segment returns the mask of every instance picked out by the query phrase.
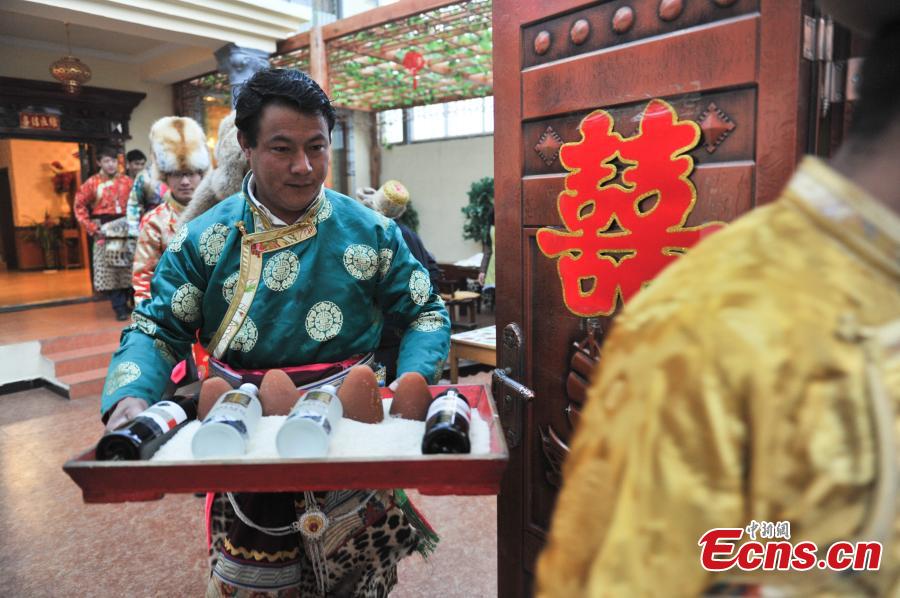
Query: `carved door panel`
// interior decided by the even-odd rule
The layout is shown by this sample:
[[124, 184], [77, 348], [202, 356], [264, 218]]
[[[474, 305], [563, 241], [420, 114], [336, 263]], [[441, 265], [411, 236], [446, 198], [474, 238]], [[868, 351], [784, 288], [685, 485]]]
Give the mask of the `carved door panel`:
[[[598, 2], [571, 0], [494, 0], [495, 154], [497, 317], [499, 364], [521, 362], [520, 372], [509, 366], [496, 383], [506, 425], [515, 425], [516, 441], [499, 500], [499, 588], [501, 596], [530, 596], [534, 563], [543, 543], [560, 481], [560, 466], [577, 421], [584, 380], [608, 326], [608, 318], [584, 319], [567, 310], [556, 261], [543, 256], [535, 240], [540, 227], [562, 228], [557, 203], [567, 172], [558, 158], [561, 144], [580, 141], [579, 124], [592, 110], [608, 110], [620, 135], [634, 135], [639, 116], [653, 97], [667, 100], [681, 119], [697, 121], [703, 135], [690, 154], [696, 163], [692, 176], [698, 198], [687, 226], [715, 220], [728, 222], [754, 206], [773, 200], [790, 175], [806, 143], [809, 62], [802, 59], [803, 10], [809, 6], [801, 0], [617, 0]], [[504, 354], [521, 350], [521, 358]]]

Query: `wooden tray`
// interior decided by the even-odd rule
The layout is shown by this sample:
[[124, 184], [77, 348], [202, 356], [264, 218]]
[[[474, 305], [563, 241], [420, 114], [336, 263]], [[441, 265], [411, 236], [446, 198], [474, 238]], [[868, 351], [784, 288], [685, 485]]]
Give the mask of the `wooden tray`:
[[[490, 432], [490, 453], [475, 455], [427, 455], [390, 458], [278, 459], [252, 460], [206, 460], [194, 462], [96, 461], [93, 448], [66, 462], [62, 469], [81, 487], [85, 503], [106, 503], [156, 500], [168, 493], [190, 493], [219, 491], [242, 492], [278, 492], [312, 490], [400, 488], [415, 489], [424, 494], [441, 495], [489, 495], [498, 493], [500, 481], [508, 461], [508, 451], [493, 398], [487, 386], [452, 385], [468, 398], [471, 405], [488, 424]], [[432, 395], [451, 386], [433, 386]], [[383, 399], [392, 396], [389, 390], [382, 389]]]

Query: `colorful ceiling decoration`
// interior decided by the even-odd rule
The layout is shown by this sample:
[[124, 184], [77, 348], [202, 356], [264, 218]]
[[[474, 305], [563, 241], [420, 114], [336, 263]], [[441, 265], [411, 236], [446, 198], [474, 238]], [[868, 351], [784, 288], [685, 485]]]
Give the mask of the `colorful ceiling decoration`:
[[270, 63], [272, 67], [280, 68], [295, 69], [303, 71], [308, 73], [310, 69], [310, 52], [309, 47], [303, 47], [284, 54], [278, 54], [270, 56]]
[[[431, 0], [432, 7], [412, 14], [398, 12], [398, 5], [390, 5], [321, 27], [325, 50], [329, 94], [337, 107], [374, 111], [488, 96], [493, 94], [492, 61], [492, 0], [467, 0], [456, 2]], [[280, 44], [281, 51], [309, 50], [312, 36], [301, 34]], [[380, 18], [378, 14], [389, 15], [394, 11], [400, 15], [393, 18]], [[276, 55], [272, 60], [276, 64], [285, 55]]]

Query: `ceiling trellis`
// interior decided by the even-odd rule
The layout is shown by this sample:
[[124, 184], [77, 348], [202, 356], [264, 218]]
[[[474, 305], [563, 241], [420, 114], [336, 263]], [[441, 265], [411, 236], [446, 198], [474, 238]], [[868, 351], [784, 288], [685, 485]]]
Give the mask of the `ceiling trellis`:
[[[321, 38], [325, 56], [324, 67], [316, 68], [316, 36], [308, 33], [286, 40], [279, 45], [280, 52], [273, 56], [272, 64], [304, 69], [309, 64], [314, 77], [327, 79], [326, 86], [336, 106], [361, 110], [382, 110], [492, 95], [492, 0], [470, 0], [447, 2], [436, 0], [425, 10], [406, 9], [404, 3], [411, 7], [422, 6], [423, 2], [400, 2], [322, 27]], [[403, 65], [403, 57], [412, 50], [424, 56], [425, 65], [418, 73], [418, 84], [413, 89], [413, 75]]]

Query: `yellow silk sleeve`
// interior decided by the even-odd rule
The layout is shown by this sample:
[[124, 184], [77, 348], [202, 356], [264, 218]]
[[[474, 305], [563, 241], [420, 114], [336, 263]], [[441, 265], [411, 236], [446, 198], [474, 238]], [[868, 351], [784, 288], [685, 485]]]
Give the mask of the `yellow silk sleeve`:
[[700, 567], [698, 539], [710, 527], [741, 527], [744, 523], [742, 454], [746, 432], [741, 423], [742, 400], [729, 398], [733, 392], [710, 365], [716, 350], [692, 333], [680, 319], [654, 322], [635, 335], [621, 321], [606, 346], [598, 380], [592, 385], [584, 414], [564, 468], [564, 486], [559, 496], [547, 547], [538, 564], [538, 596], [656, 596], [664, 587], [679, 588], [678, 595], [696, 595], [708, 584], [707, 573]]

